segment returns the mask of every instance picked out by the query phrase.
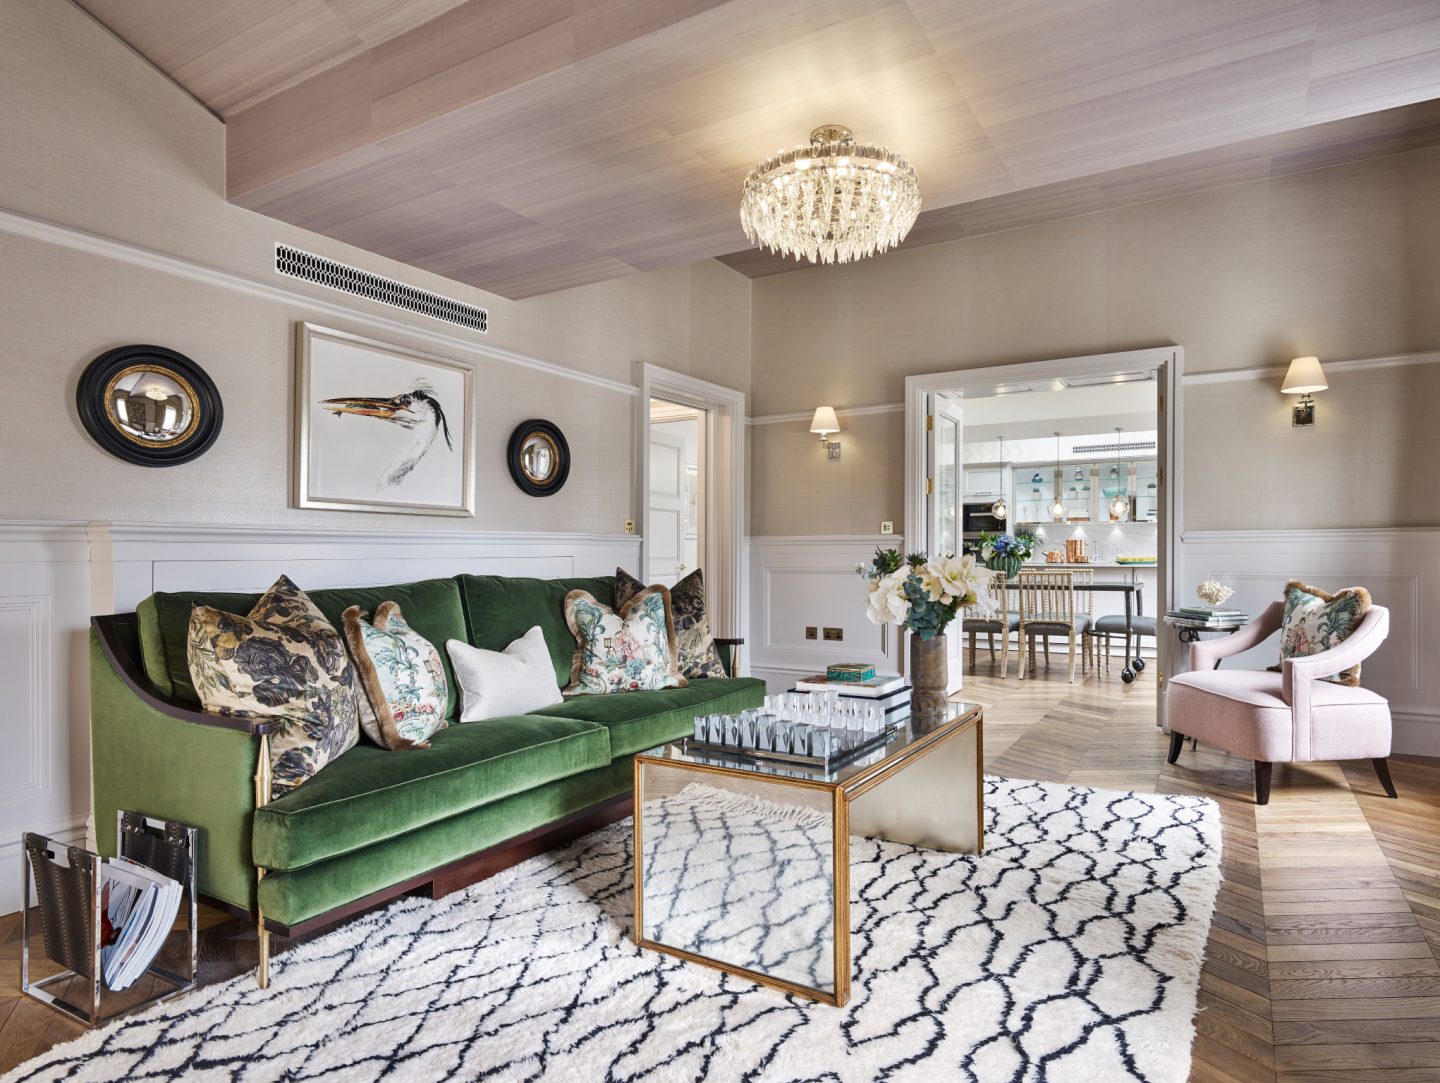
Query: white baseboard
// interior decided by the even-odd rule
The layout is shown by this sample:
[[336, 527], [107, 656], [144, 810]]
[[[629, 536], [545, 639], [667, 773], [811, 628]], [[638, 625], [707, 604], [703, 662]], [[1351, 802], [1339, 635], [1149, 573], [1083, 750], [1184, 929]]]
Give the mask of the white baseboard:
[[1392, 716], [1393, 729], [1392, 754], [1434, 757], [1440, 757], [1440, 713], [1405, 711], [1393, 711]]

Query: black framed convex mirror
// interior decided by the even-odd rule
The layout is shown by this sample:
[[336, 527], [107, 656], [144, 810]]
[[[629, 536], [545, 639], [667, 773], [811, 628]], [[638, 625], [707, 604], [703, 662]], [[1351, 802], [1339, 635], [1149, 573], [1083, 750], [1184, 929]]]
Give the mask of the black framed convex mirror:
[[547, 496], [559, 491], [568, 478], [571, 459], [568, 444], [562, 432], [552, 423], [538, 418], [522, 422], [512, 433], [507, 447], [507, 461], [512, 478], [521, 490], [533, 496]]
[[154, 468], [188, 463], [206, 452], [216, 441], [223, 423], [223, 406], [217, 388], [202, 368], [177, 351], [154, 345], [127, 345], [103, 353], [86, 367], [76, 387], [76, 405], [82, 425], [103, 449], [127, 462]]

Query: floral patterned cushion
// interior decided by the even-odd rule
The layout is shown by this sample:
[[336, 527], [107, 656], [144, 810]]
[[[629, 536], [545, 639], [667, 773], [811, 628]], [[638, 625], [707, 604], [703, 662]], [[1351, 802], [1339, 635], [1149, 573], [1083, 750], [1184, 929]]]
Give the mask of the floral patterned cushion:
[[564, 696], [593, 695], [683, 687], [689, 682], [679, 673], [669, 591], [662, 586], [649, 586], [631, 597], [617, 612], [582, 590], [571, 591], [565, 598], [566, 621], [577, 640], [570, 682]]
[[[1333, 595], [1293, 579], [1285, 585], [1285, 604], [1281, 632], [1281, 659], [1313, 655], [1337, 646], [1357, 628], [1370, 608], [1371, 600], [1368, 590], [1358, 587], [1346, 588]], [[1344, 671], [1324, 678], [1332, 682], [1353, 686], [1359, 685], [1361, 667], [1358, 663]]]
[[373, 622], [367, 621], [359, 606], [348, 607], [342, 615], [345, 640], [358, 677], [357, 701], [361, 728], [373, 742], [388, 750], [429, 748], [428, 737], [446, 726], [447, 682], [441, 658], [432, 644], [407, 624], [396, 602], [386, 601], [377, 606]]
[[353, 673], [341, 636], [302, 590], [282, 575], [244, 618], [199, 604], [192, 611], [187, 640], [188, 665], [205, 710], [234, 717], [276, 720], [269, 742], [273, 789], [280, 790], [296, 787], [357, 743], [359, 731]]
[[[714, 641], [708, 619], [702, 571], [697, 568], [670, 589], [671, 607], [678, 653], [678, 666], [682, 675], [690, 679], [728, 676]], [[616, 606], [621, 609], [632, 598], [645, 589], [644, 584], [621, 568], [616, 568]]]

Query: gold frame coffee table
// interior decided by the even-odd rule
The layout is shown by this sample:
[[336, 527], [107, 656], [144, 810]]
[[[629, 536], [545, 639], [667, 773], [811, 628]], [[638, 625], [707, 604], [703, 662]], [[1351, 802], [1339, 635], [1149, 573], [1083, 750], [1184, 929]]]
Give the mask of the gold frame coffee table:
[[[982, 853], [984, 844], [982, 712], [977, 704], [953, 703], [934, 720], [910, 719], [887, 744], [833, 770], [770, 761], [742, 753], [692, 749], [684, 740], [635, 755], [633, 836], [635, 937], [637, 945], [699, 963], [791, 993], [841, 1007], [849, 1000], [851, 979], [849, 871], [851, 834], [959, 853]], [[683, 792], [697, 782], [707, 789]]]

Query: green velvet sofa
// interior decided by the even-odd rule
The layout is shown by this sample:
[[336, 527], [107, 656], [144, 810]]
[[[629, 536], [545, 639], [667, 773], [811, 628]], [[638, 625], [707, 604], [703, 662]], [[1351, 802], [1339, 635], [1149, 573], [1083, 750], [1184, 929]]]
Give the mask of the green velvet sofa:
[[[265, 803], [256, 779], [266, 724], [203, 713], [188, 671], [186, 638], [190, 609], [197, 602], [245, 614], [259, 596], [221, 593], [154, 593], [134, 613], [93, 618], [91, 640], [92, 740], [95, 816], [101, 853], [114, 854], [115, 810], [128, 808], [200, 828], [199, 889], [207, 901], [260, 920], [262, 929], [298, 936], [400, 894], [423, 891], [441, 895], [628, 813], [633, 753], [689, 734], [695, 713], [733, 712], [762, 703], [763, 681], [736, 677], [695, 680], [682, 689], [574, 699], [524, 716], [450, 726], [433, 736], [429, 750], [389, 752], [363, 741], [304, 784]], [[437, 647], [451, 679], [448, 718], [456, 719], [460, 703], [444, 643], [451, 638], [499, 651], [537, 624], [542, 627], [561, 687], [568, 683], [575, 643], [563, 616], [563, 598], [576, 587], [613, 603], [613, 577], [552, 580], [463, 575], [392, 586], [317, 590], [309, 596], [338, 627], [343, 609], [355, 603], [370, 611], [383, 600], [398, 601], [409, 623]], [[717, 640], [728, 669], [737, 640]]]

